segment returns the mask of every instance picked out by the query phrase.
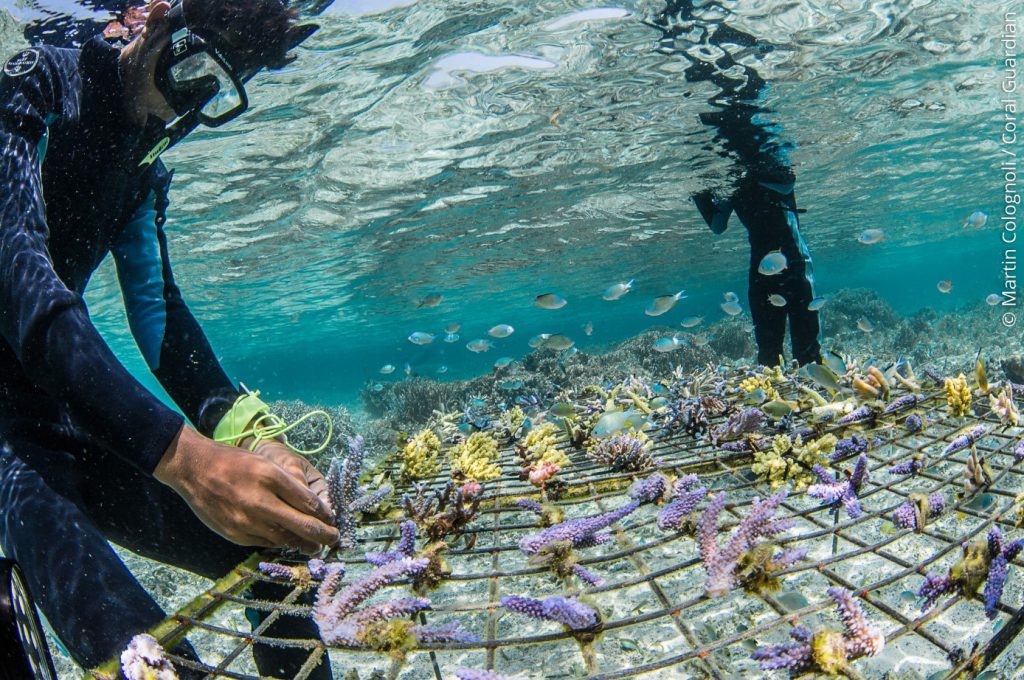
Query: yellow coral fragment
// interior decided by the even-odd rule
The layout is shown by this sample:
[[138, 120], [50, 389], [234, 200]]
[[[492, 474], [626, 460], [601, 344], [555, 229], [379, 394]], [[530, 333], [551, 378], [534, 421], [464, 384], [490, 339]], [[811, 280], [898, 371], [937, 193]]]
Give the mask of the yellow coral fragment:
[[547, 422], [530, 430], [521, 445], [521, 450], [528, 464], [536, 466], [542, 463], [552, 463], [563, 469], [571, 463], [567, 455], [556, 447], [556, 439], [558, 428], [553, 422]]
[[501, 477], [501, 467], [497, 463], [500, 456], [497, 443], [491, 436], [484, 432], [476, 432], [463, 442], [452, 448], [449, 454], [451, 462], [451, 473], [460, 478], [482, 482]]
[[746, 378], [740, 382], [739, 387], [750, 396], [759, 390], [763, 390], [765, 398], [764, 401], [771, 401], [779, 398], [778, 392], [773, 385], [771, 379], [765, 375], [754, 375]]
[[1011, 426], [1016, 427], [1020, 421], [1020, 413], [1014, 402], [1011, 386], [1007, 384], [997, 395], [989, 393], [990, 405], [993, 413], [997, 415], [1004, 426]]
[[800, 490], [814, 482], [813, 467], [818, 464], [827, 466], [830, 454], [834, 451], [837, 441], [835, 435], [829, 434], [805, 443], [799, 435], [793, 440], [787, 435], [777, 435], [773, 440], [770, 449], [755, 452], [751, 470], [760, 476], [774, 489], [780, 487], [787, 481], [792, 481], [795, 490]]
[[965, 415], [970, 408], [972, 401], [972, 395], [965, 376], [962, 372], [956, 379], [947, 378], [944, 383], [944, 390], [947, 400], [950, 415], [954, 417], [961, 417]]
[[441, 447], [441, 442], [435, 433], [429, 429], [424, 429], [408, 441], [403, 448], [402, 455], [401, 476], [403, 480], [417, 480], [437, 474], [440, 470], [439, 454]]

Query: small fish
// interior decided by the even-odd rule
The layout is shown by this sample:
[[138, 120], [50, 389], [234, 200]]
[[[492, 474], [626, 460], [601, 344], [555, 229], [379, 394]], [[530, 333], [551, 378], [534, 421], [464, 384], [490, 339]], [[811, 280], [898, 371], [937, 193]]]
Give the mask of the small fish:
[[722, 303], [720, 306], [723, 312], [730, 316], [736, 316], [742, 313], [742, 309], [738, 302], [734, 300], [730, 300]]
[[782, 418], [795, 412], [798, 410], [798, 404], [795, 402], [777, 399], [761, 405], [761, 410], [766, 414], [777, 419]]
[[558, 351], [567, 350], [574, 346], [574, 341], [564, 335], [557, 334], [555, 335], [550, 335], [542, 341], [541, 346]]
[[652, 301], [645, 309], [645, 314], [649, 316], [659, 316], [667, 312], [673, 308], [676, 302], [687, 297], [685, 290], [681, 290], [675, 294], [659, 296]]
[[408, 336], [408, 340], [412, 343], [418, 345], [426, 345], [431, 343], [435, 340], [435, 335], [417, 330]]
[[633, 410], [627, 411], [616, 410], [607, 412], [600, 417], [592, 429], [592, 435], [596, 437], [602, 437], [614, 434], [625, 429], [633, 429], [640, 432], [647, 425], [647, 421], [642, 413]]
[[395, 366], [390, 364], [386, 364], [380, 368], [380, 373], [385, 375], [393, 373], [395, 370]]
[[875, 229], [873, 228], [864, 230], [857, 235], [858, 242], [865, 245], [872, 245], [882, 241], [885, 237], [884, 232], [880, 229]]
[[758, 268], [758, 272], [763, 275], [768, 276], [778, 275], [787, 268], [788, 264], [787, 258], [782, 254], [780, 250], [775, 250], [764, 256], [761, 261]]
[[444, 374], [448, 371], [448, 367], [445, 365], [441, 365], [436, 369], [436, 373], [440, 374]]
[[528, 344], [530, 347], [535, 349], [540, 347], [547, 339], [551, 337], [551, 334], [543, 333], [532, 337], [528, 342]]
[[840, 385], [835, 371], [826, 364], [810, 363], [801, 368], [799, 372], [823, 388], [834, 394], [840, 391]]
[[534, 303], [537, 306], [544, 309], [555, 310], [564, 307], [567, 303], [566, 299], [555, 293], [548, 293], [536, 296]]
[[561, 352], [558, 359], [558, 364], [564, 369], [563, 362], [580, 351], [574, 346], [568, 348]]
[[650, 400], [649, 405], [652, 409], [659, 409], [665, 407], [669, 405], [669, 400], [665, 397], [656, 397]]
[[489, 329], [488, 334], [493, 337], [498, 338], [505, 338], [510, 336], [514, 332], [514, 328], [510, 325], [506, 324], [499, 324]]
[[634, 279], [631, 279], [627, 282], [620, 282], [608, 287], [603, 293], [602, 298], [607, 301], [611, 301], [618, 300], [629, 292], [632, 288], [634, 284]]
[[493, 348], [493, 342], [488, 339], [473, 339], [465, 346], [472, 352], [479, 353], [488, 351]]
[[995, 306], [1000, 304], [1002, 300], [1002, 296], [997, 293], [993, 293], [988, 295], [985, 300], [987, 304], [991, 306]]
[[584, 334], [587, 336], [591, 336], [593, 332], [593, 324], [591, 321], [587, 321], [583, 327]]
[[432, 293], [424, 297], [417, 302], [417, 308], [432, 308], [438, 306], [443, 299], [443, 295], [436, 293]]
[[681, 326], [685, 328], [692, 328], [696, 327], [700, 325], [704, 322], [704, 316], [688, 316], [683, 318], [681, 322]]
[[451, 344], [457, 342], [460, 338], [459, 334], [455, 333], [447, 333], [444, 338], [444, 342]]
[[810, 311], [817, 311], [824, 307], [829, 300], [830, 299], [826, 297], [822, 296], [813, 298], [808, 305], [807, 309]]
[[403, 367], [403, 371], [406, 376], [408, 377], [412, 375], [413, 371], [412, 367], [409, 362], [406, 362]]
[[848, 370], [846, 359], [841, 355], [833, 350], [828, 350], [824, 356], [825, 365], [829, 367], [832, 371], [838, 375], [845, 375]]
[[576, 410], [575, 406], [569, 403], [560, 402], [553, 404], [549, 410], [550, 413], [560, 417], [575, 416], [576, 414]]
[[372, 386], [372, 390], [375, 392], [379, 392], [383, 390], [383, 384], [379, 383], [374, 383]]
[[869, 333], [874, 332], [874, 327], [872, 323], [867, 319], [862, 317], [857, 322], [857, 328], [864, 332]]
[[734, 302], [739, 300], [738, 295], [734, 292], [728, 291], [722, 294], [726, 302]]
[[677, 336], [670, 337], [664, 337], [659, 339], [655, 342], [653, 347], [656, 352], [663, 353], [671, 352], [679, 349], [682, 345], [681, 339]]
[[940, 280], [937, 284], [937, 289], [940, 293], [947, 294], [951, 292], [953, 288], [952, 280]]
[[472, 397], [468, 403], [471, 408], [480, 409], [487, 407], [487, 401], [479, 397]]
[[461, 321], [457, 322], [452, 322], [447, 324], [444, 329], [447, 334], [456, 334], [461, 329], [462, 323]]
[[700, 334], [695, 334], [688, 336], [690, 343], [695, 347], [702, 347], [708, 345], [709, 341], [708, 335]]
[[768, 300], [771, 305], [778, 307], [784, 307], [787, 303], [786, 299], [782, 295], [775, 293], [769, 295]]
[[525, 384], [523, 380], [511, 380], [499, 383], [498, 388], [505, 390], [514, 390], [523, 388]]
[[970, 214], [967, 218], [962, 221], [962, 225], [966, 228], [979, 228], [984, 227], [987, 222], [988, 217], [987, 214], [980, 210], [976, 210]]
[[495, 361], [494, 366], [495, 369], [502, 369], [510, 365], [515, 360], [511, 357], [502, 357]]

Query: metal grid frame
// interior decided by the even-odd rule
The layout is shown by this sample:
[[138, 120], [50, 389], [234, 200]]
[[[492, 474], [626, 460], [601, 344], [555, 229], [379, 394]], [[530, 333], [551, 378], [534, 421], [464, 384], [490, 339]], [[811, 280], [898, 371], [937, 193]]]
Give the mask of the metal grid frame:
[[[799, 524], [774, 542], [784, 547], [808, 547], [809, 558], [779, 573], [784, 580], [780, 593], [757, 595], [739, 590], [721, 598], [706, 598], [701, 587], [680, 588], [680, 579], [703, 584], [703, 571], [694, 539], [682, 533], [662, 533], [654, 527], [654, 511], [647, 505], [612, 527], [615, 539], [604, 551], [582, 550], [580, 563], [606, 577], [606, 584], [581, 591], [588, 596], [621, 595], [634, 588], [644, 589], [654, 604], [627, 616], [606, 613], [602, 637], [597, 643], [599, 659], [583, 654], [578, 657], [589, 678], [604, 680], [650, 674], [666, 669], [689, 676], [722, 678], [737, 674], [737, 662], [745, 672], [759, 672], [748, 658], [754, 643], [782, 642], [797, 622], [834, 622], [831, 600], [823, 596], [827, 585], [843, 586], [861, 598], [870, 621], [884, 631], [887, 645], [927, 651], [928, 659], [947, 660], [949, 677], [983, 668], [999, 654], [1024, 626], [1024, 610], [1006, 604], [1021, 597], [1012, 569], [994, 627], [986, 623], [981, 604], [951, 595], [924, 613], [904, 593], [916, 589], [925, 571], [945, 572], [963, 542], [980, 538], [995, 523], [1012, 536], [1017, 533], [1011, 515], [1015, 495], [1024, 489], [1024, 473], [1014, 461], [1013, 448], [1019, 436], [1003, 430], [991, 414], [950, 419], [942, 391], [934, 391], [913, 410], [928, 419], [923, 433], [909, 433], [900, 425], [907, 411], [879, 417], [872, 427], [823, 427], [840, 437], [855, 431], [883, 442], [868, 448], [871, 476], [860, 494], [865, 513], [855, 520], [844, 519], [804, 492], [791, 492], [778, 514], [795, 518]], [[561, 592], [561, 585], [547, 585], [543, 592], [522, 591], [510, 584], [547, 576], [547, 568], [528, 566], [517, 548], [518, 537], [538, 527], [513, 501], [537, 496], [536, 489], [514, 476], [520, 465], [512, 447], [503, 448], [500, 462], [505, 475], [487, 485], [481, 513], [466, 532], [477, 534], [476, 547], [446, 552], [454, 572], [431, 596], [436, 602], [428, 617], [472, 619], [466, 627], [480, 636], [480, 642], [424, 646], [410, 653], [401, 677], [450, 679], [454, 665], [472, 665], [510, 674], [520, 670], [505, 660], [508, 651], [541, 644], [553, 657], [579, 645], [555, 624], [527, 622], [497, 607], [502, 596], [514, 593], [540, 597]], [[294, 604], [305, 589], [298, 585], [280, 602], [253, 601], [241, 595], [254, 580], [267, 578], [253, 570], [260, 557], [255, 555], [153, 631], [165, 647], [189, 632], [202, 631], [231, 640], [231, 650], [213, 666], [173, 659], [215, 677], [248, 680], [254, 676], [230, 667], [255, 642], [308, 648], [309, 656], [296, 680], [304, 679], [327, 651], [319, 640], [276, 640], [261, 634], [279, 615], [309, 615], [309, 607]], [[725, 453], [706, 441], [678, 434], [655, 441], [654, 453], [668, 474], [697, 472], [710, 491], [728, 491], [727, 512], [740, 519], [755, 497], [766, 497], [772, 491], [750, 472], [750, 453]], [[623, 505], [624, 488], [641, 475], [611, 472], [561, 442], [574, 464], [560, 475], [570, 486], [560, 502], [568, 519]], [[894, 509], [913, 492], [963, 494], [920, 532], [882, 529]], [[967, 426], [986, 424], [991, 432], [975, 445], [992, 467], [994, 480], [988, 488], [970, 493], [962, 471], [971, 448], [943, 455], [946, 445]], [[608, 655], [621, 633], [664, 623], [677, 636], [669, 653], [634, 663], [628, 654]], [[208, 622], [207, 615], [221, 606], [256, 606], [272, 613], [258, 630], [247, 632]], [[760, 611], [749, 627], [719, 637], [710, 626], [693, 624], [740, 607], [749, 600], [758, 601]], [[398, 538], [395, 521], [384, 519], [361, 524], [360, 551], [385, 549]], [[944, 635], [943, 621], [958, 607], [970, 607], [960, 615], [976, 621], [973, 648], [964, 649], [963, 636]], [[886, 469], [924, 451], [930, 465], [915, 476], [891, 476]], [[849, 560], [870, 561], [877, 578], [857, 581], [842, 564]], [[349, 579], [367, 567], [361, 557], [348, 557]], [[332, 650], [332, 657], [341, 662], [373, 653]], [[86, 676], [105, 679], [118, 676], [110, 663]], [[397, 479], [397, 460], [387, 460], [376, 470]], [[424, 481], [432, 488], [441, 488], [448, 479], [444, 473]], [[536, 629], [511, 636], [500, 631], [509, 627]], [[862, 659], [855, 666], [869, 674], [873, 659]], [[386, 657], [373, 655], [379, 669], [389, 666]], [[800, 592], [796, 600], [785, 601], [786, 592]], [[458, 593], [468, 587], [469, 600], [461, 600]], [[619, 562], [628, 569], [606, 571]]]

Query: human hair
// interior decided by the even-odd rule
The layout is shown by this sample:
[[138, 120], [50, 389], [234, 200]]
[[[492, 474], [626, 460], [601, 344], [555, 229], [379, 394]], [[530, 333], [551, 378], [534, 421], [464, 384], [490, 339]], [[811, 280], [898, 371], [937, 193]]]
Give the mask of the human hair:
[[184, 0], [186, 20], [190, 29], [214, 43], [227, 53], [228, 58], [243, 68], [282, 68], [289, 60], [287, 53], [291, 45], [291, 32], [297, 13], [282, 0]]

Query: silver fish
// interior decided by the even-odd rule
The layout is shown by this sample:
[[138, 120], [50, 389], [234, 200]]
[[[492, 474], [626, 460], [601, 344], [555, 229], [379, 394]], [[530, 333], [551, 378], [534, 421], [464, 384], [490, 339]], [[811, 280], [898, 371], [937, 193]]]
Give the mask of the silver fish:
[[555, 293], [549, 293], [536, 296], [534, 302], [535, 305], [544, 309], [556, 310], [562, 308], [567, 304], [567, 300], [561, 296]]
[[435, 340], [435, 335], [417, 330], [408, 336], [408, 340], [412, 343], [418, 345], [426, 345], [431, 343]]
[[687, 297], [685, 290], [681, 290], [675, 294], [659, 296], [652, 301], [645, 309], [645, 314], [649, 316], [659, 316], [671, 310], [678, 301]]
[[607, 301], [611, 301], [618, 300], [629, 292], [632, 288], [634, 283], [634, 279], [631, 279], [627, 282], [620, 282], [608, 287], [603, 293], [602, 298]]

